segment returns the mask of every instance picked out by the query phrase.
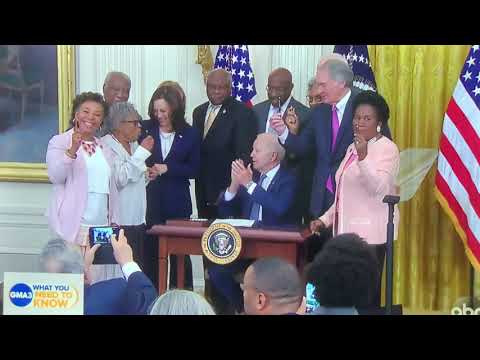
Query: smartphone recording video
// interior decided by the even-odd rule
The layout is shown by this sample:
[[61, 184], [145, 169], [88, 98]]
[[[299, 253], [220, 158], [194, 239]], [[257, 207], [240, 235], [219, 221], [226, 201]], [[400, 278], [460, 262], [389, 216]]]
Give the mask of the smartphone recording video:
[[90, 229], [90, 240], [91, 246], [98, 244], [103, 245], [110, 244], [112, 235], [115, 234], [118, 238], [119, 228], [115, 227], [93, 227], [91, 228]]
[[307, 283], [306, 286], [306, 313], [310, 313], [317, 309], [320, 304], [319, 304], [315, 298], [315, 287], [312, 283]]

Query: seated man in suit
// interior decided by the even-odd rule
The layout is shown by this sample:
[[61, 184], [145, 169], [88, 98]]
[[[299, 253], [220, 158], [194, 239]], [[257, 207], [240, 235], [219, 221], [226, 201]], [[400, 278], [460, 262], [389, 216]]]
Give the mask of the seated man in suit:
[[[254, 169], [260, 173], [258, 180], [254, 182], [251, 164], [246, 167], [242, 160], [236, 160], [232, 163], [231, 172], [231, 183], [227, 190], [221, 194], [219, 201], [219, 212], [222, 217], [239, 217], [254, 220], [264, 226], [298, 225], [301, 219], [295, 210], [294, 203], [297, 187], [296, 177], [286, 168], [280, 164], [286, 154], [283, 147], [279, 144], [276, 135], [265, 133], [257, 136], [253, 146], [252, 156]], [[209, 269], [209, 275], [213, 285], [234, 307], [237, 312], [243, 311], [243, 298], [238, 282], [234, 280], [234, 275], [242, 271], [250, 261], [238, 260], [229, 265], [212, 265]]]
[[60, 239], [54, 239], [47, 243], [40, 256], [40, 271], [54, 273], [85, 273], [84, 310], [84, 315], [144, 315], [157, 296], [156, 288], [133, 260], [133, 254], [122, 229], [119, 235], [119, 241], [113, 234], [111, 241], [115, 260], [121, 265], [125, 278], [117, 278], [98, 282], [90, 286], [89, 271], [99, 244], [88, 250], [84, 259], [79, 250]]
[[303, 288], [301, 278], [295, 266], [280, 258], [276, 257], [265, 257], [257, 260], [250, 265], [245, 273], [244, 280], [242, 286], [245, 311], [246, 315], [293, 315], [297, 314], [302, 303], [303, 295]]

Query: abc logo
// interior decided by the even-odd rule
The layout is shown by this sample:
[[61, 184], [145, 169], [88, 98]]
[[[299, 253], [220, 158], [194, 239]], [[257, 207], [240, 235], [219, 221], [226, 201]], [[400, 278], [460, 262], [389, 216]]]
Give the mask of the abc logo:
[[31, 302], [33, 298], [33, 292], [31, 288], [27, 285], [23, 283], [18, 283], [13, 286], [10, 291], [9, 296], [11, 302], [15, 305], [20, 307], [24, 307], [31, 303]]

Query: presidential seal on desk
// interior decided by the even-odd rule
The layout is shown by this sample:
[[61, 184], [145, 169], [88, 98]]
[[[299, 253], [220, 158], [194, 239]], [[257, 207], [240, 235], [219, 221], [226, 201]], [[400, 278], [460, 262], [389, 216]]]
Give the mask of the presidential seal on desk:
[[241, 237], [237, 230], [232, 225], [224, 223], [218, 223], [210, 226], [205, 232], [202, 237], [202, 249], [205, 256], [213, 263], [227, 265], [237, 259], [241, 251], [242, 244]]

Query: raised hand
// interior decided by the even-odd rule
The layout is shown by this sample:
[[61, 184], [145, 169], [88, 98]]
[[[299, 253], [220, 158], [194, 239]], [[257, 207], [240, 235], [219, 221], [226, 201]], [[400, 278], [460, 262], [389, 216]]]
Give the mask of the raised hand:
[[276, 113], [269, 119], [270, 125], [271, 128], [274, 129], [278, 136], [279, 135], [280, 136], [284, 131], [286, 129], [286, 125], [280, 113]]
[[287, 113], [285, 121], [286, 125], [291, 133], [296, 135], [297, 134], [298, 134], [299, 129], [299, 125], [298, 116], [296, 115], [295, 108], [294, 109], [292, 105], [287, 109]]
[[74, 122], [74, 131], [72, 134], [72, 143], [70, 149], [67, 150], [69, 154], [73, 157], [75, 157], [77, 152], [81, 145], [82, 141], [82, 134], [79, 129], [79, 123], [77, 119], [75, 119]]
[[251, 168], [251, 164], [249, 164], [248, 167], [244, 167], [243, 161], [239, 160], [237, 160], [232, 163], [232, 175], [237, 178], [239, 183], [244, 186], [247, 186], [252, 180], [253, 176], [253, 172]]
[[362, 161], [367, 155], [368, 150], [367, 149], [367, 142], [364, 136], [361, 135], [355, 132], [354, 137], [354, 145], [355, 145], [359, 161]]

